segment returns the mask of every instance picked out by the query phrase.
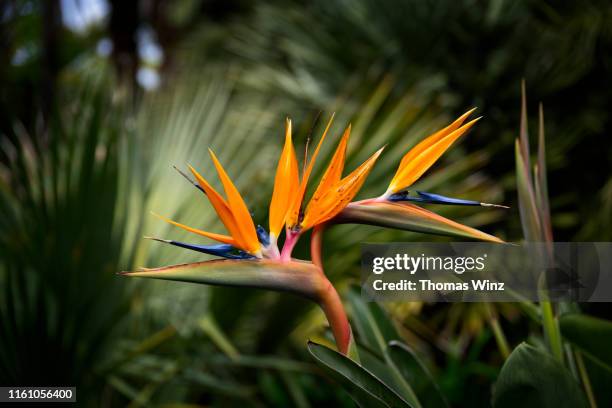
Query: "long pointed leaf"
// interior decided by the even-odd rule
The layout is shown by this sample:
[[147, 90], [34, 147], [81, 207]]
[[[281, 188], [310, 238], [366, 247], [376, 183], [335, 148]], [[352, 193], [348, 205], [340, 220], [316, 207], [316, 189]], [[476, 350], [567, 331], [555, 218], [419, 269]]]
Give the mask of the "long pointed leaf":
[[539, 104], [539, 121], [538, 144], [538, 151], [537, 162], [534, 180], [535, 182], [535, 191], [538, 201], [543, 231], [548, 242], [549, 241], [553, 241], [552, 226], [550, 216], [550, 207], [548, 193], [547, 177], [546, 152], [544, 122], [544, 116], [542, 104]]
[[362, 407], [412, 407], [409, 404], [373, 374], [349, 358], [322, 345], [309, 341], [308, 346], [309, 351], [315, 358], [318, 364], [322, 367], [349, 392], [350, 395], [357, 404]]
[[374, 302], [365, 302], [361, 295], [359, 288], [352, 287], [347, 293], [347, 298], [353, 311], [353, 322], [360, 337], [360, 343], [363, 343], [381, 356], [383, 358], [388, 342], [399, 340], [400, 338], [393, 324], [387, 317], [384, 312], [378, 304]]
[[[348, 292], [348, 298], [353, 310], [353, 320], [356, 327], [363, 342], [379, 355], [385, 364], [386, 373], [391, 379], [388, 385], [412, 405], [415, 407], [421, 407], [419, 400], [411, 385], [402, 374], [399, 368], [391, 358], [389, 352], [389, 344], [400, 339], [399, 335], [393, 324], [380, 306], [374, 302], [365, 302], [356, 288], [354, 288]], [[380, 376], [378, 367], [365, 366], [376, 373]]]
[[515, 147], [517, 188], [518, 194], [520, 216], [524, 235], [527, 241], [534, 241], [538, 242], [542, 240], [541, 227], [535, 196], [530, 179], [530, 174], [525, 165], [525, 160], [521, 152], [521, 144], [517, 139]]
[[408, 383], [412, 385], [421, 403], [426, 407], [436, 407], [447, 408], [448, 404], [441, 392], [432, 375], [413, 350], [405, 344], [398, 341], [393, 341], [389, 343], [389, 356]]
[[[525, 172], [529, 175], [530, 170], [531, 166], [530, 161], [530, 153], [529, 140], [528, 129], [527, 112], [526, 85], [524, 79], [521, 82], [521, 105], [520, 128], [520, 132], [519, 136], [520, 140], [521, 154], [523, 158], [523, 164]], [[532, 178], [528, 177], [527, 181], [530, 186], [531, 184], [531, 179]]]

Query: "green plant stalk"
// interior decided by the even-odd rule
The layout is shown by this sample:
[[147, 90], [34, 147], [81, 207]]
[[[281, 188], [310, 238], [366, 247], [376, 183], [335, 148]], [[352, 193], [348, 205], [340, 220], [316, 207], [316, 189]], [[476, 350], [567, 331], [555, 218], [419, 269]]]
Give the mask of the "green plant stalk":
[[489, 322], [491, 326], [497, 345], [502, 356], [504, 360], [509, 357], [510, 353], [509, 345], [497, 318], [492, 318]]
[[548, 341], [551, 352], [555, 358], [563, 364], [563, 356], [561, 336], [557, 321], [554, 315], [552, 304], [549, 300], [541, 300], [540, 305], [544, 332]]
[[211, 313], [209, 313], [199, 321], [199, 325], [203, 332], [208, 335], [212, 342], [224, 353], [232, 360], [236, 360], [240, 354], [236, 348], [227, 337], [218, 325]]
[[111, 362], [111, 364], [103, 366], [98, 373], [101, 375], [108, 375], [127, 362], [158, 347], [159, 346], [175, 336], [177, 332], [176, 327], [169, 325], [145, 339], [118, 360]]
[[597, 404], [594, 396], [588, 373], [584, 364], [584, 361], [580, 352], [576, 350], [574, 354], [581, 380], [583, 386], [589, 402], [590, 408], [597, 408]]
[[401, 373], [398, 368], [389, 355], [389, 354], [386, 350], [384, 354], [384, 359], [387, 365], [387, 366], [391, 368], [391, 373], [396, 382], [402, 389], [406, 393], [410, 396], [410, 401], [414, 408], [423, 408], [417, 396], [412, 387], [405, 379]]
[[487, 311], [488, 319], [490, 325], [492, 330], [499, 350], [504, 360], [508, 358], [510, 354], [510, 348], [508, 342], [499, 322], [499, 320], [494, 314], [489, 304], [485, 302], [485, 307]]

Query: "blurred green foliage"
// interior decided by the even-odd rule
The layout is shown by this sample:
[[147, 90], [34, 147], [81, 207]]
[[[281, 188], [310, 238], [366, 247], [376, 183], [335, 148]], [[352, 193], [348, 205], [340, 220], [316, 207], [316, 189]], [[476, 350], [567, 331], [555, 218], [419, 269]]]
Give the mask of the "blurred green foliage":
[[[265, 224], [275, 160], [280, 151], [285, 116], [293, 117], [298, 149], [321, 130], [321, 112], [337, 112], [332, 134], [337, 137], [349, 122], [354, 126], [346, 166], [352, 169], [383, 143], [389, 146], [362, 191], [363, 198], [381, 193], [407, 148], [474, 105], [485, 118], [415, 187], [438, 193], [512, 205], [509, 211], [443, 208], [441, 214], [514, 241], [522, 237], [515, 190], [514, 139], [518, 133], [520, 80], [525, 77], [530, 100], [543, 102], [546, 110], [548, 175], [552, 221], [556, 240], [610, 240], [612, 236], [612, 146], [606, 138], [610, 131], [612, 7], [606, 0], [546, 1], [315, 1], [302, 3], [277, 0], [271, 2], [159, 1], [127, 31], [135, 34], [140, 26], [152, 28], [164, 53], [161, 88], [147, 93], [119, 68], [120, 55], [99, 53], [99, 40], [120, 38], [115, 24], [95, 25], [84, 32], [74, 32], [38, 1], [1, 1], [0, 91], [0, 384], [76, 384], [80, 401], [88, 405], [160, 405], [187, 402], [204, 405], [317, 406], [325, 403], [351, 407], [352, 401], [314, 365], [304, 345], [307, 337], [324, 343], [328, 335], [321, 314], [299, 299], [262, 292], [193, 287], [176, 283], [136, 283], [116, 277], [115, 272], [131, 268], [192, 261], [203, 257], [141, 239], [143, 234], [180, 239], [188, 236], [148, 216], [150, 209], [190, 225], [219, 230], [210, 207], [170, 166], [190, 163], [206, 174], [212, 168], [205, 151], [211, 145], [245, 196], [257, 222]], [[480, 406], [490, 402], [491, 386], [503, 362], [487, 319], [491, 312], [475, 304], [387, 307], [400, 335], [426, 362], [451, 406]], [[358, 279], [359, 242], [424, 239], [420, 235], [360, 226], [338, 226], [325, 235], [326, 269], [341, 290]], [[494, 311], [513, 346], [540, 329], [511, 304]], [[609, 311], [592, 307], [594, 313], [605, 316]], [[50, 44], [46, 29], [56, 30]]]

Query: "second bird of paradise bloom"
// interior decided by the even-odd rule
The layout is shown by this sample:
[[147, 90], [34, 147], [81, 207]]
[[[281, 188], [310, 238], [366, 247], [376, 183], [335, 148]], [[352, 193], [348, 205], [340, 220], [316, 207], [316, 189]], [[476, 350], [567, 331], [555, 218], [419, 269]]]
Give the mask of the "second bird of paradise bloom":
[[[325, 227], [338, 223], [359, 223], [429, 233], [465, 237], [493, 242], [503, 242], [499, 238], [450, 220], [423, 208], [413, 203], [428, 203], [454, 205], [495, 206], [490, 204], [422, 192], [412, 195], [406, 190], [426, 172], [454, 142], [467, 132], [480, 118], [466, 122], [473, 108], [444, 128], [425, 138], [404, 155], [385, 192], [378, 197], [357, 201], [353, 201], [384, 149], [380, 148], [359, 166], [343, 176], [347, 149], [351, 131], [350, 124], [345, 130], [327, 167], [310, 199], [305, 200], [309, 180], [317, 158], [333, 121], [332, 115], [311, 157], [305, 160], [301, 176], [292, 138], [292, 122], [287, 118], [284, 145], [277, 166], [268, 217], [268, 230], [255, 224], [243, 198], [212, 150], [209, 152], [225, 194], [220, 194], [194, 167], [188, 166], [195, 179], [192, 183], [205, 194], [229, 235], [204, 231], [158, 216], [171, 224], [220, 243], [216, 245], [197, 245], [170, 240], [154, 239], [181, 247], [218, 256], [225, 259], [130, 272], [125, 275], [223, 285], [253, 287], [292, 292], [313, 300], [321, 306], [331, 326], [339, 351], [352, 357], [357, 358], [350, 326], [339, 295], [324, 274], [321, 256], [321, 235]], [[292, 251], [301, 236], [310, 229], [314, 230], [311, 236], [311, 262], [292, 259]], [[284, 229], [285, 236], [282, 248], [277, 245]]]

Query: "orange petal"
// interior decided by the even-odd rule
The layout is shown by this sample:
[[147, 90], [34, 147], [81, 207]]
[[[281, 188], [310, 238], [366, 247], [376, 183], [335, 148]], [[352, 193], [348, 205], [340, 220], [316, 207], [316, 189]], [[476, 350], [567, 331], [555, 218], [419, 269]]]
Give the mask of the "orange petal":
[[311, 202], [307, 207], [302, 224], [304, 230], [316, 225], [323, 223], [337, 215], [340, 212], [351, 202], [361, 188], [367, 177], [384, 148], [384, 147], [376, 152], [368, 159], [352, 172], [329, 189], [323, 197], [317, 202]]
[[291, 209], [287, 217], [287, 226], [292, 227], [297, 225], [302, 204], [308, 181], [309, 177], [311, 173], [317, 156], [334, 118], [334, 114], [333, 113], [317, 146], [313, 155], [305, 169], [302, 178], [299, 189], [293, 200]]
[[238, 247], [245, 250], [245, 241], [242, 237], [240, 230], [238, 227], [231, 210], [227, 202], [193, 167], [189, 165], [189, 168], [199, 184], [205, 192], [208, 198], [216, 212], [226, 228], [234, 238]]
[[320, 182], [309, 203], [317, 202], [329, 189], [339, 181], [340, 181], [344, 167], [347, 145], [351, 129], [351, 125], [349, 125], [345, 131], [331, 160]]
[[453, 122], [453, 123], [429, 136], [423, 140], [406, 153], [400, 162], [399, 169], [403, 168], [408, 163], [429, 147], [461, 126], [467, 117], [477, 109], [473, 108], [462, 115]]
[[[394, 193], [406, 188], [410, 186], [422, 176], [439, 158], [453, 143], [456, 140], [474, 125], [480, 118], [471, 121], [441, 138], [436, 142], [430, 145], [404, 163], [404, 166], [400, 166], [389, 186], [388, 191]], [[419, 147], [418, 144], [415, 148]]]
[[232, 237], [220, 234], [213, 233], [193, 228], [180, 223], [176, 222], [164, 217], [152, 212], [153, 215], [171, 224], [179, 227], [193, 233], [224, 243], [236, 246], [236, 242]]
[[278, 237], [285, 223], [286, 217], [299, 186], [299, 173], [297, 160], [292, 140], [291, 129], [291, 121], [287, 118], [286, 127], [285, 144], [278, 163], [275, 178], [274, 188], [269, 209], [269, 221], [270, 233]]
[[255, 227], [249, 211], [240, 194], [220, 163], [210, 148], [209, 151], [222, 183], [227, 197], [227, 201], [238, 229], [245, 245], [244, 249], [252, 253], [259, 252], [260, 246]]

